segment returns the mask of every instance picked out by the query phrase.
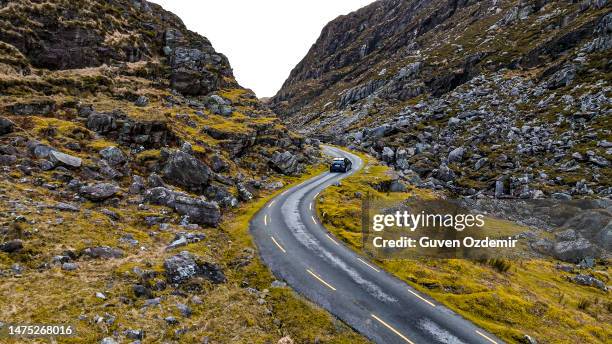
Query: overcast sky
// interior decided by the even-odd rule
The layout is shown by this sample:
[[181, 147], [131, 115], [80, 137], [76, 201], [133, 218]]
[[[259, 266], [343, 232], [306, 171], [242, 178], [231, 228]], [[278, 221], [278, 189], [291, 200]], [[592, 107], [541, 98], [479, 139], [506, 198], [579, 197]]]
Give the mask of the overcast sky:
[[372, 0], [310, 0], [302, 1], [280, 0], [152, 0], [180, 17], [188, 28], [205, 36], [211, 41], [215, 49], [228, 57], [233, 68], [235, 76], [240, 84], [255, 91], [258, 97], [273, 96], [288, 76], [291, 70], [305, 55], [310, 47], [316, 40], [325, 24], [340, 15], [349, 13], [374, 1]]

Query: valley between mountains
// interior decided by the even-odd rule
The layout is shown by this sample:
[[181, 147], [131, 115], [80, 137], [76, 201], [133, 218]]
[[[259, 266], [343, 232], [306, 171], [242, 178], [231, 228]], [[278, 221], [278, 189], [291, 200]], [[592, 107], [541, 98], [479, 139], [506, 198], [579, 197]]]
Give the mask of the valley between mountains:
[[[607, 0], [562, 1], [540, 0], [380, 0], [330, 22], [272, 99], [263, 99], [236, 81], [229, 59], [204, 36], [188, 29], [178, 16], [149, 1], [139, 0], [0, 0], [0, 341], [10, 343], [261, 343], [284, 344], [321, 343], [608, 343], [611, 337], [610, 254], [612, 247], [612, 103], [611, 86], [612, 10]], [[534, 226], [531, 217], [497, 223], [504, 232], [521, 239], [527, 260], [472, 260], [458, 259], [389, 260], [366, 255], [361, 239], [361, 205], [366, 196], [399, 203], [407, 199], [520, 200], [582, 201], [572, 212], [556, 211], [545, 226]], [[77, 330], [73, 336], [45, 338], [3, 336], [10, 324], [69, 324]], [[331, 157], [349, 157], [355, 169], [345, 174], [328, 173]]]

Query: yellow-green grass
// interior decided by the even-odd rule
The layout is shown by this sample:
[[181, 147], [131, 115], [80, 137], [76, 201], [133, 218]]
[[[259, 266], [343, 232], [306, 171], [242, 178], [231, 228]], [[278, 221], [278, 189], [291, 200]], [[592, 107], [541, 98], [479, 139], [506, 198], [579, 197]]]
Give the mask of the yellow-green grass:
[[[184, 230], [177, 226], [178, 216], [165, 208], [153, 206], [146, 210], [140, 209], [133, 203], [123, 204], [119, 207], [106, 207], [121, 216], [121, 220], [113, 221], [101, 213], [102, 206], [91, 203], [83, 203], [81, 213], [63, 212], [39, 206], [35, 202], [53, 204], [58, 201], [44, 188], [31, 185], [0, 181], [0, 185], [9, 199], [21, 199], [24, 206], [20, 212], [29, 222], [20, 224], [7, 223], [11, 229], [3, 240], [21, 236], [25, 247], [23, 252], [11, 255], [0, 252], [0, 269], [7, 271], [15, 262], [27, 268], [22, 276], [6, 276], [0, 285], [0, 321], [7, 323], [67, 323], [76, 325], [77, 335], [69, 338], [57, 338], [59, 343], [96, 343], [113, 332], [128, 329], [144, 329], [147, 343], [161, 343], [175, 340], [182, 343], [200, 342], [207, 336], [212, 343], [275, 343], [282, 337], [289, 335], [298, 343], [366, 343], [367, 341], [323, 310], [303, 299], [288, 288], [270, 288], [274, 277], [258, 258], [248, 230], [249, 220], [268, 200], [282, 190], [262, 192], [261, 197], [225, 214], [220, 228], [199, 230], [207, 236], [205, 240], [169, 251], [164, 249], [177, 232]], [[183, 290], [188, 296], [176, 295], [171, 287], [154, 293], [163, 300], [160, 306], [144, 307], [144, 300], [135, 297], [131, 286], [141, 281], [135, 272], [134, 268], [157, 273], [152, 282], [164, 280], [163, 259], [183, 250], [191, 251], [205, 261], [217, 262], [223, 267], [229, 282], [216, 286], [205, 280], [197, 279], [188, 284], [196, 291]], [[126, 252], [125, 257], [117, 259], [78, 260], [79, 269], [71, 272], [63, 271], [57, 266], [37, 271], [39, 264], [68, 249], [78, 251], [86, 247], [101, 245], [120, 247]], [[168, 231], [145, 227], [144, 218], [151, 215], [169, 217], [171, 225]], [[280, 178], [288, 187], [322, 171], [321, 166], [311, 169], [302, 177]], [[176, 307], [176, 303], [186, 303], [193, 309], [193, 315], [187, 318], [182, 316]], [[140, 243], [135, 247], [120, 243], [119, 238], [129, 233]], [[96, 316], [108, 318], [107, 314], [116, 316], [114, 323], [94, 322]], [[168, 325], [163, 319], [168, 316], [175, 316], [181, 323], [175, 326]], [[176, 336], [173, 331], [183, 328], [189, 329], [183, 336]], [[108, 299], [104, 300], [95, 296], [96, 291], [104, 293]], [[258, 295], [249, 292], [246, 285], [262, 292]], [[192, 302], [195, 295], [202, 299], [202, 304]], [[6, 342], [13, 343], [24, 342], [20, 339]], [[158, 235], [150, 235], [150, 231], [156, 231]], [[258, 302], [262, 297], [266, 303]]]
[[[607, 343], [612, 335], [610, 328], [612, 305], [609, 294], [595, 288], [580, 286], [568, 281], [569, 274], [555, 268], [555, 260], [535, 259], [504, 262], [511, 265], [507, 272], [499, 272], [492, 264], [459, 259], [385, 260], [371, 257], [373, 262], [485, 329], [512, 343], [520, 343], [526, 334], [536, 338], [539, 343]], [[361, 251], [361, 200], [357, 193], [387, 200], [402, 200], [413, 195], [427, 200], [436, 197], [432, 192], [411, 188], [405, 193], [381, 193], [371, 186], [389, 177], [389, 168], [378, 164], [372, 157], [357, 153], [365, 160], [365, 168], [355, 175], [342, 180], [341, 186], [332, 186], [321, 193], [317, 205], [317, 211], [325, 226], [337, 237], [357, 251]], [[505, 233], [515, 233], [518, 226], [505, 221], [495, 221], [495, 229]], [[609, 268], [596, 273], [598, 277], [609, 283]]]

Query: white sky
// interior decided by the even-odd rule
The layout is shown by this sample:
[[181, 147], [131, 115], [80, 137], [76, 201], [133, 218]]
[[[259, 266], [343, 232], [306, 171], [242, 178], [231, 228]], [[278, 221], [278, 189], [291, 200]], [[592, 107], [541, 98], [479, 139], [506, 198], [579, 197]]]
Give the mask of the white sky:
[[253, 89], [259, 97], [273, 96], [280, 88], [292, 69], [306, 54], [311, 46], [316, 40], [325, 24], [340, 15], [349, 13], [374, 1], [372, 0], [302, 0], [298, 1], [286, 0], [151, 0], [179, 16], [190, 30], [200, 33], [211, 41], [215, 49], [228, 57], [238, 81], [242, 86]]

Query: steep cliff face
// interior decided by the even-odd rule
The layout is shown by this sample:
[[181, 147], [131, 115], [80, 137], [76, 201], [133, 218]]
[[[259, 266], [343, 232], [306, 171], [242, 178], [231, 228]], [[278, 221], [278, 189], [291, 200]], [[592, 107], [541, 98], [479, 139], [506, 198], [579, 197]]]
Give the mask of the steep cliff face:
[[[537, 197], [558, 193], [558, 197], [589, 194], [610, 195], [610, 84], [611, 12], [606, 0], [581, 1], [459, 1], [381, 0], [350, 14], [338, 18], [327, 25], [304, 59], [297, 65], [271, 103], [272, 108], [287, 119], [289, 125], [307, 135], [319, 136], [369, 152], [395, 167], [401, 176], [425, 187], [446, 188], [463, 195], [487, 195], [502, 197]], [[462, 152], [459, 159], [450, 152]]]
[[164, 10], [158, 5], [139, 0], [129, 1], [114, 0], [110, 1], [56, 1], [52, 2], [18, 1], [5, 2], [0, 13], [0, 41], [4, 42], [3, 49], [23, 57], [26, 61], [16, 56], [23, 64], [15, 66], [20, 73], [29, 74], [29, 67], [57, 70], [91, 67], [122, 62], [135, 62], [167, 57], [172, 68], [171, 78], [175, 89], [192, 94], [204, 94], [224, 86], [236, 86], [229, 63], [224, 55], [217, 53], [206, 38], [187, 30], [181, 20], [173, 14]]

